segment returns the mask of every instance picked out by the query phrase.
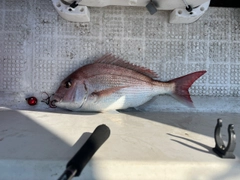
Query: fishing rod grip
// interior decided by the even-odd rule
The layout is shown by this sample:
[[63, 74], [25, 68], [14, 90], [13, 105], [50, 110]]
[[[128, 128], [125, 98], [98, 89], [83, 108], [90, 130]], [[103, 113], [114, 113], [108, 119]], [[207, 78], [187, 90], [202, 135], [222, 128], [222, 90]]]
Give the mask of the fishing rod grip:
[[110, 131], [109, 127], [103, 124], [101, 125], [99, 125], [93, 132], [84, 144], [79, 150], [67, 164], [66, 168], [68, 169], [70, 167], [77, 170], [75, 176], [79, 176], [85, 166], [89, 161], [94, 154], [99, 148], [108, 138], [110, 135]]

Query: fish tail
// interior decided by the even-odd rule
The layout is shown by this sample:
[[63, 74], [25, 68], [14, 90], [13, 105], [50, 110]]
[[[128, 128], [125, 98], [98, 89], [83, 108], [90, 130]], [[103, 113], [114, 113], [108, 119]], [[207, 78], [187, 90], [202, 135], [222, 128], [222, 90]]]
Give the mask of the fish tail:
[[204, 74], [207, 72], [205, 71], [199, 71], [177, 78], [172, 80], [167, 83], [174, 83], [175, 87], [171, 95], [172, 96], [184, 104], [188, 105], [190, 107], [194, 107], [193, 103], [188, 90], [194, 82]]

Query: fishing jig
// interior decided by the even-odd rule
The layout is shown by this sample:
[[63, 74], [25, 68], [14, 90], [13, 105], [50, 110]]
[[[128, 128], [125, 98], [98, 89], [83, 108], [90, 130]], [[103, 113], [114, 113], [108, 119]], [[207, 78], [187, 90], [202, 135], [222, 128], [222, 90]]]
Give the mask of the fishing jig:
[[30, 106], [32, 106], [36, 105], [38, 101], [37, 98], [32, 96], [32, 97], [27, 98], [25, 99]]

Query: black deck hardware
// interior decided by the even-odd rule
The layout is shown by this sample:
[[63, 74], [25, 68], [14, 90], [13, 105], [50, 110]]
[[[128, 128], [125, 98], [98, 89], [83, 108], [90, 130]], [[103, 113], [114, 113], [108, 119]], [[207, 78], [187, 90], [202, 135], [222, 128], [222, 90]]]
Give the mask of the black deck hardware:
[[67, 164], [66, 169], [62, 175], [57, 179], [60, 180], [70, 180], [74, 177], [79, 176], [83, 169], [92, 157], [94, 154], [99, 148], [108, 138], [110, 135], [110, 131], [109, 127], [103, 124], [98, 126], [87, 140], [85, 143], [73, 157]]
[[151, 15], [155, 14], [157, 11], [157, 6], [156, 2], [154, 2], [151, 0], [150, 1], [146, 6], [147, 9]]
[[240, 1], [234, 0], [211, 0], [210, 2], [210, 6], [217, 7], [230, 7], [239, 8], [240, 6]]
[[192, 14], [192, 10], [195, 8], [191, 8], [193, 7], [189, 5], [186, 0], [182, 0], [186, 7], [186, 10], [191, 14]]
[[213, 150], [218, 156], [222, 158], [235, 159], [235, 155], [233, 153], [235, 149], [236, 145], [236, 137], [234, 129], [234, 125], [233, 124], [229, 124], [228, 129], [228, 133], [229, 137], [228, 138], [228, 143], [226, 147], [225, 145], [222, 138], [221, 134], [222, 120], [220, 119], [217, 120], [217, 126], [216, 124], [214, 135], [215, 140], [216, 144], [214, 149], [213, 147]]
[[78, 5], [77, 1], [75, 1], [71, 4], [70, 5], [71, 8], [76, 8]]

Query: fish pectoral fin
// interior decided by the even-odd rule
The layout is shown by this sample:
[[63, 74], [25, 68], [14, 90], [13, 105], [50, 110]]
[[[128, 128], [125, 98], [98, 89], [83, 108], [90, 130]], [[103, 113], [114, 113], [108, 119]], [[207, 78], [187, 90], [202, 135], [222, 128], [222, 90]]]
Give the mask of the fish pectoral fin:
[[124, 88], [129, 87], [127, 86], [119, 86], [121, 87], [116, 87], [103, 90], [96, 92], [91, 93], [90, 97], [95, 99], [94, 103], [95, 101], [96, 103], [98, 99], [104, 97], [108, 96]]

